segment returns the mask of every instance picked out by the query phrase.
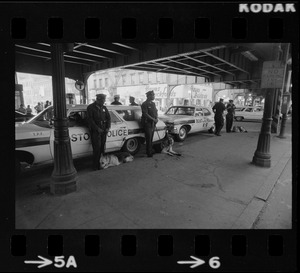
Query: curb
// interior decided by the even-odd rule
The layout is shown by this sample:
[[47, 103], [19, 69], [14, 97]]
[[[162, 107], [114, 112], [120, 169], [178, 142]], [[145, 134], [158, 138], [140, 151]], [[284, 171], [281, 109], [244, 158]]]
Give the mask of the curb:
[[252, 229], [254, 224], [256, 221], [261, 211], [264, 207], [274, 187], [287, 164], [290, 159], [291, 155], [291, 151], [287, 151], [282, 157], [273, 168], [271, 174], [255, 195], [251, 201], [247, 206], [243, 212], [232, 226], [232, 229]]

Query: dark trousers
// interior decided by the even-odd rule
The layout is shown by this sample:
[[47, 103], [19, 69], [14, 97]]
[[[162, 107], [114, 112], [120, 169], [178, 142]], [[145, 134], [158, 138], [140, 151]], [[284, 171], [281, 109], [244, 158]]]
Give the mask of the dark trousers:
[[100, 134], [97, 132], [93, 132], [95, 131], [91, 132], [91, 138], [93, 150], [93, 165], [94, 169], [99, 169], [100, 165], [100, 160], [101, 154], [104, 154], [105, 148], [106, 138], [106, 134]]
[[146, 145], [146, 151], [147, 155], [153, 154], [152, 153], [152, 143], [154, 132], [155, 126], [153, 122], [146, 122], [144, 126], [145, 133]]
[[231, 132], [233, 123], [233, 115], [228, 115], [227, 113], [226, 118], [226, 132]]
[[219, 117], [218, 116], [216, 117], [215, 115], [215, 123], [216, 129], [215, 134], [220, 134], [222, 127], [223, 129], [224, 121], [223, 116]]

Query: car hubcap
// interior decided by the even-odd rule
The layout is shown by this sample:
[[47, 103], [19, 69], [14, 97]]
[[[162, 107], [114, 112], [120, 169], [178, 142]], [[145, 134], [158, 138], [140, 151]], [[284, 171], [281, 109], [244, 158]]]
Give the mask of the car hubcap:
[[186, 134], [186, 130], [183, 128], [181, 128], [179, 134], [180, 138], [184, 138]]
[[130, 151], [135, 151], [137, 148], [137, 141], [136, 139], [132, 139], [128, 141], [127, 145], [127, 149]]

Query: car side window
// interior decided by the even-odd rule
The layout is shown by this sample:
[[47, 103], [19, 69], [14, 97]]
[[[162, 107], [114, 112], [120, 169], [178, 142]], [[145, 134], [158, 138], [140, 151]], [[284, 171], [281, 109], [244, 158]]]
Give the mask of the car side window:
[[246, 111], [244, 112], [252, 112], [252, 108], [248, 108], [244, 110]]
[[203, 112], [202, 108], [197, 108], [195, 114], [195, 116], [203, 116]]
[[116, 110], [117, 113], [126, 121], [134, 121], [135, 119], [134, 111], [132, 110]]
[[68, 119], [68, 123], [69, 127], [86, 127], [88, 126], [87, 115], [86, 111], [75, 111], [70, 113]]
[[119, 123], [123, 121], [114, 113], [114, 112], [110, 110], [109, 113], [111, 118], [111, 122], [114, 123]]
[[203, 107], [203, 112], [204, 116], [208, 116], [212, 114], [211, 113], [208, 109], [204, 108]]

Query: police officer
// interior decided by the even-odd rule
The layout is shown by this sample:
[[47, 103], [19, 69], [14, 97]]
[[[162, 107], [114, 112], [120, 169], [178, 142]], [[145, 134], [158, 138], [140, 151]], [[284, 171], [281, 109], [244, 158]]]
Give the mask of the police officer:
[[233, 100], [229, 100], [229, 102], [226, 107], [227, 111], [226, 118], [226, 132], [229, 133], [230, 133], [232, 128], [234, 115], [235, 113], [235, 108], [236, 108], [234, 104], [233, 105]]
[[101, 154], [104, 154], [105, 145], [106, 141], [107, 134], [111, 126], [111, 119], [108, 110], [104, 104], [106, 99], [106, 95], [102, 94], [96, 94], [96, 101], [91, 104], [87, 107], [87, 114], [89, 126], [90, 131], [93, 150], [93, 164], [94, 170], [100, 170], [100, 160]]
[[114, 97], [114, 101], [110, 104], [113, 105], [123, 105], [121, 104], [123, 103], [119, 102], [120, 96], [119, 95], [115, 95]]
[[147, 99], [146, 101], [142, 103], [141, 107], [142, 111], [142, 126], [144, 127], [146, 142], [146, 152], [149, 158], [153, 156], [152, 151], [152, 143], [155, 127], [158, 120], [157, 118], [158, 114], [155, 103], [152, 101], [156, 98], [155, 97], [154, 91], [149, 91], [146, 93]]
[[215, 122], [216, 130], [214, 135], [221, 136], [220, 132], [223, 127], [224, 123], [223, 113], [225, 109], [225, 105], [223, 103], [223, 98], [220, 98], [219, 102], [216, 103], [212, 108], [215, 114], [214, 118]]
[[129, 98], [130, 106], [138, 106], [138, 105], [135, 101], [135, 97], [130, 96]]

